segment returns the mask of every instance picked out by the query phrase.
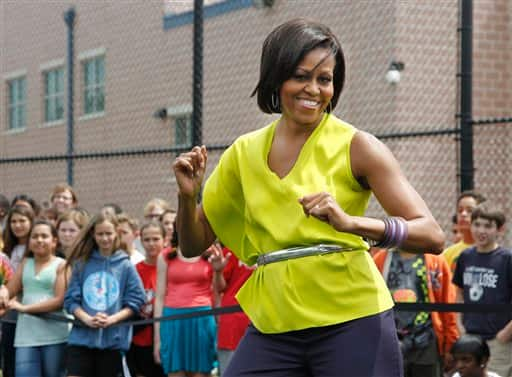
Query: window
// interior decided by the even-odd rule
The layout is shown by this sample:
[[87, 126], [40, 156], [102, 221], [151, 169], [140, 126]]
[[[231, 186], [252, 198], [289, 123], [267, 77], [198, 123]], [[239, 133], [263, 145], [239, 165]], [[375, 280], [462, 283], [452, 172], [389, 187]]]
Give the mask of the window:
[[[163, 1], [164, 9], [164, 13], [167, 14], [174, 14], [172, 15], [182, 14], [186, 12], [190, 12], [194, 10], [194, 5], [193, 1], [187, 2], [188, 1], [165, 0]], [[207, 7], [213, 5], [213, 4], [226, 3], [226, 0], [204, 0], [204, 6]]]
[[8, 115], [9, 119], [8, 122], [8, 126], [10, 130], [19, 129], [25, 128], [26, 124], [26, 81], [25, 77], [21, 77], [16, 79], [10, 80], [8, 83]]
[[45, 86], [44, 103], [45, 115], [44, 119], [45, 123], [55, 122], [63, 119], [64, 115], [64, 68], [58, 68], [56, 69], [50, 70], [44, 73], [44, 88]]
[[[163, 24], [164, 30], [174, 28], [193, 23], [193, 16], [194, 2], [191, 0], [163, 0], [164, 20]], [[271, 6], [275, 0], [204, 0], [204, 19], [215, 17], [231, 12], [252, 7], [252, 6], [256, 7]]]
[[104, 84], [105, 80], [104, 67], [104, 56], [94, 58], [84, 61], [83, 65], [84, 79], [84, 114], [100, 113], [104, 111], [105, 104], [104, 99]]
[[190, 114], [185, 114], [183, 115], [177, 116], [173, 119], [175, 119], [175, 146], [192, 146], [192, 120]]

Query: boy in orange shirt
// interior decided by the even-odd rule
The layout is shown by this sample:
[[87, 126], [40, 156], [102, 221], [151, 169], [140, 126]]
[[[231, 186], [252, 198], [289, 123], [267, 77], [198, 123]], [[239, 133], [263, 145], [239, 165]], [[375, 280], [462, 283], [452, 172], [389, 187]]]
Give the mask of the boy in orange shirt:
[[[450, 367], [452, 363], [450, 349], [458, 337], [458, 332], [455, 313], [447, 312], [442, 313], [434, 312], [401, 312], [395, 312], [396, 324], [404, 361], [404, 377], [432, 377], [441, 375], [441, 366]], [[400, 250], [391, 251], [381, 250], [374, 255], [374, 260], [386, 281], [395, 302], [453, 303], [455, 299], [455, 291], [451, 281], [451, 275], [448, 265], [442, 256], [430, 254], [415, 254]]]

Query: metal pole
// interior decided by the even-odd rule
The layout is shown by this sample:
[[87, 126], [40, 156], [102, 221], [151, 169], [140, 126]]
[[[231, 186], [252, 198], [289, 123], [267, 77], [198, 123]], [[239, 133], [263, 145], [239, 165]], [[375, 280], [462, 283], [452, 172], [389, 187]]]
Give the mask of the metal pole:
[[194, 15], [193, 44], [193, 95], [192, 134], [192, 145], [202, 145], [202, 105], [203, 69], [203, 0], [194, 0]]
[[64, 13], [64, 17], [67, 27], [67, 34], [68, 38], [67, 43], [67, 183], [71, 186], [73, 185], [74, 167], [73, 157], [74, 151], [74, 73], [74, 30], [75, 10], [73, 7]]
[[460, 127], [461, 131], [460, 146], [460, 183], [461, 191], [470, 190], [474, 187], [473, 143], [472, 101], [472, 29], [473, 7], [472, 0], [462, 0], [461, 33], [461, 71], [460, 75], [461, 79], [460, 112]]

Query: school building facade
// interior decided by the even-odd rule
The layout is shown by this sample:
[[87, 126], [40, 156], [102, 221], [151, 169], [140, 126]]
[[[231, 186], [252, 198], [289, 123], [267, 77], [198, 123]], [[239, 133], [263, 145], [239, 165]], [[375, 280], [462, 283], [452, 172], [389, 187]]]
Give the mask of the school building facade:
[[[193, 76], [193, 46], [192, 1], [75, 1], [4, 2], [0, 5], [2, 32], [0, 43], [0, 192], [10, 197], [18, 193], [28, 193], [41, 202], [46, 200], [53, 185], [68, 180], [69, 172], [65, 156], [69, 151], [68, 53], [70, 33], [63, 14], [74, 8], [73, 39], [73, 182], [81, 204], [93, 212], [106, 202], [116, 202], [135, 216], [140, 216], [144, 202], [153, 197], [162, 197], [176, 204], [176, 185], [171, 173], [171, 164], [175, 154], [167, 149], [190, 144]], [[203, 143], [212, 149], [209, 169], [213, 167], [222, 150], [241, 134], [265, 125], [276, 117], [261, 113], [251, 95], [258, 79], [261, 45], [266, 35], [278, 24], [295, 17], [307, 17], [326, 23], [338, 37], [344, 49], [347, 68], [346, 84], [335, 114], [359, 128], [381, 136], [398, 158], [406, 174], [427, 202], [440, 222], [447, 228], [458, 189], [458, 146], [456, 130], [459, 101], [458, 79], [460, 48], [458, 31], [461, 1], [405, 1], [211, 0], [204, 0]], [[512, 6], [508, 0], [474, 0], [473, 87], [473, 118], [509, 117], [512, 112]], [[475, 186], [503, 204], [509, 215], [512, 207], [512, 156], [509, 145], [512, 123], [475, 128]], [[403, 64], [398, 84], [387, 81], [386, 75], [392, 62]], [[369, 213], [380, 214], [378, 206], [372, 201]]]

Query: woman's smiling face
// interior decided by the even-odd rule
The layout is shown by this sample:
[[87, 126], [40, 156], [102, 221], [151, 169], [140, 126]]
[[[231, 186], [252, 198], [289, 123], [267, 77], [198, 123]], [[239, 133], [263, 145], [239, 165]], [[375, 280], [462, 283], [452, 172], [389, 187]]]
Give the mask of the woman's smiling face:
[[281, 110], [284, 118], [287, 122], [291, 122], [298, 126], [313, 127], [317, 125], [320, 121], [333, 96], [334, 90], [333, 80], [335, 64], [335, 58], [330, 49], [322, 48], [316, 48], [305, 55], [304, 59], [299, 63], [292, 76], [282, 84], [280, 91]]

